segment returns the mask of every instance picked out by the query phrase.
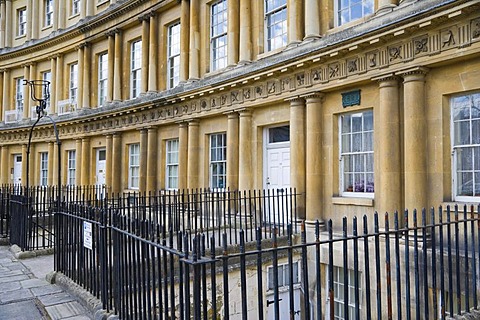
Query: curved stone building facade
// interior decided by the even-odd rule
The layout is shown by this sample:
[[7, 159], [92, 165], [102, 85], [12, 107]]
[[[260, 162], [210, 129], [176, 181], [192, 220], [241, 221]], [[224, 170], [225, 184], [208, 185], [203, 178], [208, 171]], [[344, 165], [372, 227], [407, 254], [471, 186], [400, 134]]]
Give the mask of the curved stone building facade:
[[307, 220], [338, 219], [342, 216], [427, 207], [447, 202], [480, 202], [480, 114], [480, 2], [461, 0], [366, 0], [358, 1], [314, 0], [222, 0], [216, 1], [194, 0], [122, 0], [1, 0], [0, 8], [0, 184], [26, 182], [26, 148], [29, 130], [36, 117], [28, 86], [23, 86], [23, 80], [43, 79], [51, 81], [48, 113], [57, 123], [62, 143], [60, 164], [52, 124], [43, 118], [33, 133], [29, 173], [32, 185], [54, 184], [60, 165], [62, 183], [79, 185], [106, 184], [113, 192], [195, 188], [226, 188], [243, 190], [294, 187], [306, 197], [297, 204]]

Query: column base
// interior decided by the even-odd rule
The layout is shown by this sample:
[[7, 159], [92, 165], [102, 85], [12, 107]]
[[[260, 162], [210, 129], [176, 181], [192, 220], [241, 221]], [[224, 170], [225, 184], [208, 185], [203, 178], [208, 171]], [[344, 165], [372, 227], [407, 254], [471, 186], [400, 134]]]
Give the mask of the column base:
[[250, 60], [240, 60], [237, 65], [240, 66], [251, 64], [253, 62]]
[[303, 41], [297, 40], [293, 41], [290, 41], [292, 42], [288, 43], [285, 49], [286, 50], [292, 49], [293, 48], [298, 47], [298, 45]]
[[190, 83], [195, 82], [201, 79], [196, 77], [192, 77], [188, 79], [187, 83]]
[[395, 7], [397, 7], [398, 6], [393, 4], [389, 4], [381, 7], [375, 12], [375, 15], [381, 15], [387, 13], [392, 12]]
[[317, 222], [318, 221], [319, 229], [321, 231], [325, 231], [326, 229], [326, 224], [324, 220], [310, 220], [305, 220], [305, 228], [308, 229], [312, 229], [314, 230], [316, 226]]
[[305, 36], [303, 40], [306, 41], [312, 41], [322, 38], [319, 34], [309, 34]]

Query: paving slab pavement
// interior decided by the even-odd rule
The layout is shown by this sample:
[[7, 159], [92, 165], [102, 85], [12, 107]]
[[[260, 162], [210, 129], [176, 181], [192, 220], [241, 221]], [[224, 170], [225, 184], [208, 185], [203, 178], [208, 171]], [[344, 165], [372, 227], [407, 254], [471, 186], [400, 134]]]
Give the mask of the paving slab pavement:
[[46, 275], [53, 271], [53, 255], [40, 256], [24, 259], [17, 259], [14, 254], [10, 251], [8, 246], [0, 246], [0, 320], [9, 320], [13, 319], [22, 320], [84, 320], [95, 319], [90, 311], [77, 300], [78, 299], [65, 291], [59, 286], [55, 284], [51, 284], [46, 281]]

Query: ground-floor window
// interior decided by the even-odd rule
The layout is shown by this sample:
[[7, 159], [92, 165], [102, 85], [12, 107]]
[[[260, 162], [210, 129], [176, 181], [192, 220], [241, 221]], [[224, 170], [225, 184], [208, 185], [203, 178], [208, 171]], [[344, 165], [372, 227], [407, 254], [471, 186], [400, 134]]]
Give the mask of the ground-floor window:
[[40, 155], [40, 185], [43, 186], [47, 186], [48, 182], [48, 153], [46, 152], [41, 152]]
[[216, 189], [222, 189], [226, 187], [226, 168], [227, 164], [226, 157], [227, 153], [226, 138], [226, 133], [221, 133], [219, 134], [214, 134], [210, 135], [210, 187]]
[[[345, 281], [344, 268], [333, 266], [333, 278], [334, 300], [334, 319], [342, 320], [347, 319], [356, 319], [355, 300], [355, 271], [350, 269], [347, 270], [347, 277]], [[344, 309], [346, 301], [345, 296], [345, 285], [349, 286], [348, 287], [348, 318], [345, 313], [345, 309]], [[360, 287], [360, 273], [358, 273], [359, 283]], [[361, 286], [360, 289], [360, 298], [361, 296]]]
[[67, 184], [70, 185], [75, 185], [76, 183], [75, 177], [76, 173], [76, 151], [74, 150], [69, 150], [68, 152], [67, 177]]
[[128, 187], [131, 189], [138, 189], [139, 187], [139, 172], [140, 150], [140, 145], [138, 144], [132, 144], [130, 145], [129, 146], [129, 168]]
[[480, 196], [480, 93], [474, 93], [453, 97], [451, 101], [453, 161], [453, 174], [452, 172], [453, 181], [454, 199], [460, 201], [480, 201], [480, 198], [474, 198]]
[[178, 153], [179, 149], [179, 140], [177, 139], [167, 140], [166, 143], [166, 189], [178, 189], [179, 161], [179, 157]]

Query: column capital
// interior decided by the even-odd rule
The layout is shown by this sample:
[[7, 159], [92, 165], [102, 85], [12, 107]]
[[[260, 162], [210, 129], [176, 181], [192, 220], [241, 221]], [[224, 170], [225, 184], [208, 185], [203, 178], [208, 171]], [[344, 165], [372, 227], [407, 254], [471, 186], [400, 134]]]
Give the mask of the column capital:
[[242, 117], [250, 117], [252, 116], [252, 112], [251, 110], [247, 108], [245, 108], [237, 110], [241, 118]]
[[189, 127], [194, 126], [199, 126], [199, 122], [201, 122], [197, 119], [189, 119], [187, 120], [186, 120], [188, 124]]
[[90, 137], [82, 137], [81, 139], [82, 143], [85, 142], [89, 142], [90, 141]]
[[237, 111], [231, 110], [233, 111], [228, 111], [223, 113], [223, 114], [228, 116], [226, 117], [229, 119], [234, 119], [239, 117], [239, 115]]
[[314, 92], [300, 96], [306, 100], [306, 103], [312, 103], [319, 102], [323, 102], [325, 98], [325, 94], [322, 92]]
[[428, 73], [429, 69], [425, 67], [414, 67], [416, 68], [412, 68], [395, 72], [395, 75], [402, 76], [405, 80], [405, 77], [414, 76], [421, 76], [422, 79]]
[[77, 47], [77, 49], [81, 49], [91, 46], [91, 43], [87, 41], [80, 43]]
[[105, 36], [108, 37], [112, 37], [116, 35], [117, 34], [121, 33], [123, 31], [119, 28], [115, 28], [110, 30], [109, 30], [105, 32]]

